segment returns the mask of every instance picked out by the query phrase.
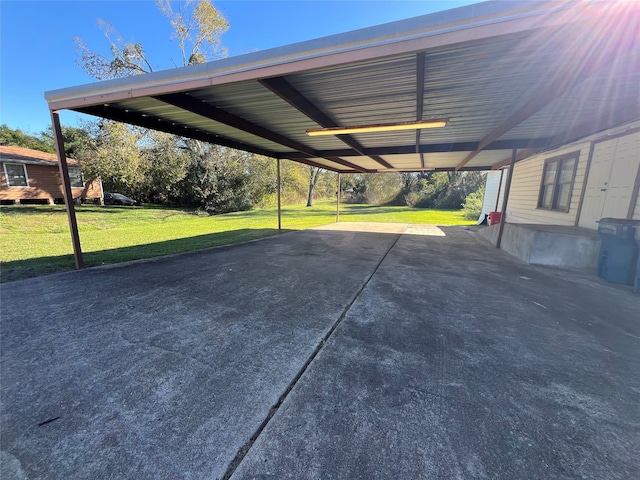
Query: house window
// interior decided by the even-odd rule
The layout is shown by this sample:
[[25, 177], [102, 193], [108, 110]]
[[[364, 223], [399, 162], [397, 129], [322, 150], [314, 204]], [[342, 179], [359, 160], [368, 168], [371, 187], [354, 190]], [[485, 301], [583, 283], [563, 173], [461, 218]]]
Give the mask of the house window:
[[573, 152], [569, 154], [545, 160], [538, 202], [538, 208], [568, 212], [570, 207], [571, 197], [579, 155], [579, 152]]
[[14, 164], [4, 163], [5, 175], [8, 187], [27, 187], [29, 186], [26, 168], [25, 164]]
[[77, 188], [81, 188], [84, 187], [84, 184], [81, 171], [79, 168], [71, 167], [67, 170], [69, 171], [69, 175], [71, 187]]

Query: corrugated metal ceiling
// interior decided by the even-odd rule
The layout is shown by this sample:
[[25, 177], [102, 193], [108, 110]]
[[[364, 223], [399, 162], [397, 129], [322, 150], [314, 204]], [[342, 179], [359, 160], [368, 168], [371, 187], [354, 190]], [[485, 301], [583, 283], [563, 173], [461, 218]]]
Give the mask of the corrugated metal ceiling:
[[[617, 10], [596, 5], [568, 4], [548, 10], [548, 4], [533, 5], [524, 10], [504, 4], [502, 13], [471, 20], [464, 8], [459, 10], [460, 20], [443, 26], [438, 36], [429, 15], [425, 17], [423, 37], [413, 21], [410, 36], [398, 31], [397, 39], [358, 38], [358, 48], [336, 45], [335, 51], [316, 56], [300, 51], [296, 61], [265, 61], [261, 68], [240, 65], [235, 73], [238, 81], [220, 79], [214, 62], [207, 65], [211, 81], [193, 79], [193, 68], [186, 67], [182, 84], [179, 69], [171, 73], [171, 82], [146, 82], [138, 76], [128, 87], [122, 81], [96, 84], [94, 91], [82, 86], [82, 95], [52, 92], [50, 104], [154, 128], [277, 157], [318, 164], [337, 171], [389, 171], [409, 169], [489, 168], [510, 156], [511, 148], [549, 148], [554, 142], [573, 140], [569, 135], [586, 134], [640, 117], [640, 55], [638, 51], [638, 24], [639, 6], [630, 4]], [[415, 121], [422, 107], [422, 118], [450, 118], [446, 128], [420, 131], [418, 143], [416, 130], [336, 136], [308, 137], [305, 131], [312, 128]], [[548, 92], [549, 85], [557, 85], [558, 92]], [[419, 72], [420, 59], [424, 57], [424, 70]], [[424, 151], [424, 164], [416, 149]], [[144, 94], [135, 89], [144, 83]], [[419, 80], [424, 91], [420, 97]]]

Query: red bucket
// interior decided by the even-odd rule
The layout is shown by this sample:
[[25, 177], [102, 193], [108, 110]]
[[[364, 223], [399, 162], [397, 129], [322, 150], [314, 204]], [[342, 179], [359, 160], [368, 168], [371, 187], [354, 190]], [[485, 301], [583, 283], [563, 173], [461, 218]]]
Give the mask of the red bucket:
[[489, 213], [489, 225], [494, 225], [500, 223], [501, 219], [501, 212], [494, 211]]

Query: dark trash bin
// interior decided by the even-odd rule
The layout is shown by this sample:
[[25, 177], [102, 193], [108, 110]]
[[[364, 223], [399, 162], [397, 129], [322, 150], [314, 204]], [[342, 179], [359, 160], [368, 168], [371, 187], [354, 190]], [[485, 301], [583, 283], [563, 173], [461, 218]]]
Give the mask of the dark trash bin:
[[604, 218], [599, 221], [598, 231], [601, 238], [601, 246], [598, 264], [598, 276], [615, 283], [630, 285], [634, 285], [639, 246], [635, 239], [636, 231], [635, 227], [640, 225], [640, 221], [624, 219]]

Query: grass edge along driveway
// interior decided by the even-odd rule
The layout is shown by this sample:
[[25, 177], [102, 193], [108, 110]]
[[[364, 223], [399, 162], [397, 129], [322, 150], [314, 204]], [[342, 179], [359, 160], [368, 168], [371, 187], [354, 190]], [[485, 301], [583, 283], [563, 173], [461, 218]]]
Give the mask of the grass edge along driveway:
[[[272, 208], [210, 216], [197, 211], [155, 206], [133, 207], [109, 207], [84, 205], [76, 209], [81, 242], [86, 266], [92, 266], [117, 263], [238, 243], [277, 234], [277, 210]], [[0, 206], [0, 281], [4, 282], [70, 270], [74, 264], [66, 214], [64, 206], [25, 206]], [[344, 204], [340, 208], [340, 220], [347, 222], [371, 222], [452, 225], [469, 225], [475, 222], [463, 218], [462, 211], [420, 209], [405, 207]], [[304, 204], [285, 206], [282, 211], [282, 226], [284, 232], [307, 229], [335, 222], [335, 202], [318, 200], [312, 208], [307, 208]]]

